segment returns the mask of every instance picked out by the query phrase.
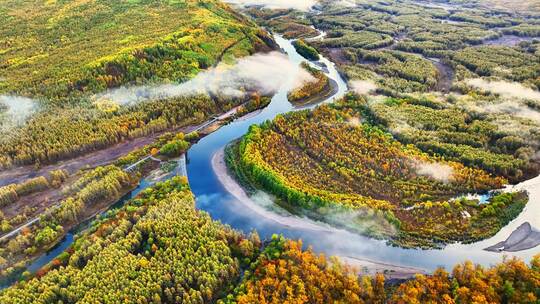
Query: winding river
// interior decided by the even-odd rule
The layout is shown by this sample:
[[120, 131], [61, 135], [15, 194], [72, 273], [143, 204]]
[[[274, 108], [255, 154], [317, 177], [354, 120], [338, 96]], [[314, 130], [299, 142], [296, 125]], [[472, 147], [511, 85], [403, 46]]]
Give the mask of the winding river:
[[[247, 233], [255, 228], [263, 239], [279, 233], [294, 239], [301, 238], [306, 246], [312, 246], [315, 251], [365, 261], [372, 261], [401, 266], [408, 266], [430, 271], [439, 266], [450, 268], [455, 264], [468, 259], [481, 264], [487, 265], [501, 261], [502, 253], [488, 252], [483, 249], [507, 238], [509, 234], [521, 224], [527, 221], [535, 227], [540, 227], [540, 176], [512, 187], [517, 189], [529, 191], [531, 198], [523, 213], [491, 239], [472, 244], [452, 244], [441, 250], [427, 250], [405, 249], [389, 246], [383, 241], [375, 240], [332, 227], [326, 224], [295, 216], [277, 208], [268, 196], [261, 195], [262, 199], [256, 200], [266, 205], [255, 204], [255, 200], [239, 198], [228, 191], [217, 176], [212, 165], [215, 154], [220, 152], [229, 143], [245, 134], [250, 125], [273, 119], [276, 115], [316, 106], [294, 107], [287, 99], [287, 93], [294, 82], [294, 75], [291, 75], [290, 83], [283, 86], [273, 97], [271, 102], [266, 108], [236, 120], [203, 138], [187, 151], [187, 165], [188, 177], [192, 190], [196, 197], [197, 207], [209, 213], [213, 218]], [[29, 265], [28, 269], [33, 273], [48, 263], [72, 244], [77, 233], [88, 226], [88, 220], [68, 233], [66, 237], [49, 252], [39, 257]], [[313, 67], [322, 69], [328, 77], [337, 83], [337, 91], [321, 103], [327, 103], [343, 96], [347, 90], [347, 85], [332, 62], [322, 56], [318, 63], [310, 63]], [[155, 183], [181, 174], [179, 166], [173, 172], [165, 173], [157, 169], [141, 181], [140, 185], [108, 209], [118, 208], [141, 191]], [[287, 54], [290, 61], [298, 65], [304, 60], [295, 50], [290, 41], [275, 34], [275, 40]], [[539, 250], [534, 248], [524, 251], [505, 254], [518, 256], [528, 260]]]
[[[256, 229], [262, 237], [269, 237], [276, 232], [290, 238], [301, 238], [305, 245], [312, 246], [315, 251], [333, 255], [345, 256], [363, 260], [379, 261], [390, 264], [417, 267], [430, 271], [441, 265], [450, 269], [454, 264], [467, 260], [486, 265], [501, 261], [503, 254], [495, 252], [488, 252], [483, 249], [505, 239], [515, 229], [526, 220], [536, 227], [540, 227], [540, 176], [513, 187], [529, 191], [531, 199], [520, 216], [490, 239], [471, 244], [452, 244], [441, 250], [427, 250], [405, 249], [388, 246], [384, 241], [374, 240], [307, 219], [280, 212], [272, 211], [259, 205], [253, 206], [254, 202], [240, 199], [227, 191], [213, 170], [212, 159], [215, 153], [220, 151], [229, 143], [246, 133], [250, 125], [260, 123], [273, 118], [279, 114], [297, 110], [287, 99], [288, 87], [283, 87], [273, 98], [268, 107], [246, 119], [237, 120], [205, 137], [188, 151], [188, 176], [192, 190], [196, 196], [198, 208], [207, 211], [213, 218], [240, 230], [247, 232]], [[328, 69], [325, 73], [339, 85], [337, 93], [322, 102], [330, 102], [342, 96], [347, 90], [346, 84], [332, 63], [322, 56], [321, 61]], [[275, 36], [277, 42], [287, 53], [290, 60], [299, 64], [303, 59], [294, 49], [288, 40]], [[518, 256], [528, 260], [539, 250], [534, 248], [524, 251], [504, 254]]]

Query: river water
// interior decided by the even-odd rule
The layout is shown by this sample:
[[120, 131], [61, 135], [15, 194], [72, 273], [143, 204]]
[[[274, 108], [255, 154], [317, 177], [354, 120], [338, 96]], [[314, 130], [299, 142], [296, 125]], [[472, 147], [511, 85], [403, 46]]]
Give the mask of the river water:
[[[205, 137], [188, 151], [188, 176], [192, 190], [196, 197], [198, 208], [207, 211], [213, 218], [247, 233], [255, 228], [262, 237], [269, 237], [276, 232], [290, 238], [301, 238], [305, 244], [313, 247], [315, 251], [333, 255], [347, 256], [398, 265], [419, 267], [429, 271], [439, 266], [450, 268], [455, 264], [467, 260], [486, 265], [501, 261], [503, 254], [494, 252], [487, 252], [482, 249], [505, 239], [516, 228], [526, 220], [536, 227], [540, 227], [540, 177], [530, 180], [515, 187], [530, 191], [531, 199], [522, 214], [491, 239], [471, 244], [452, 244], [441, 250], [427, 250], [405, 249], [388, 246], [385, 242], [368, 238], [306, 219], [267, 210], [266, 213], [261, 213], [259, 208], [252, 208], [237, 199], [224, 188], [213, 171], [212, 164], [212, 156], [229, 143], [245, 134], [250, 125], [261, 123], [274, 117], [279, 114], [297, 110], [287, 99], [288, 87], [283, 87], [273, 98], [270, 104], [259, 113], [244, 120], [237, 120]], [[346, 84], [337, 71], [334, 65], [325, 58], [320, 59], [328, 67], [327, 76], [338, 83], [338, 93], [323, 102], [329, 102], [342, 96], [346, 90]], [[287, 53], [290, 60], [299, 64], [303, 59], [294, 49], [289, 41], [277, 36], [276, 41]], [[506, 255], [515, 255], [528, 260], [539, 251], [537, 248]], [[313, 229], [314, 225], [321, 229]]]
[[[284, 213], [285, 211], [276, 212], [256, 206], [249, 206], [237, 199], [224, 188], [212, 168], [212, 157], [232, 141], [241, 137], [248, 131], [249, 126], [273, 119], [276, 115], [316, 106], [294, 107], [287, 99], [287, 93], [294, 82], [294, 75], [291, 75], [290, 83], [283, 86], [274, 96], [270, 104], [265, 108], [244, 118], [238, 119], [203, 138], [187, 151], [187, 171], [191, 188], [196, 197], [197, 208], [206, 211], [215, 219], [247, 233], [256, 229], [262, 238], [267, 238], [274, 234], [280, 234], [293, 239], [302, 239], [305, 246], [312, 246], [315, 251], [331, 255], [336, 255], [397, 265], [418, 267], [430, 271], [439, 266], [450, 268], [456, 263], [468, 260], [487, 265], [501, 261], [503, 254], [485, 251], [483, 249], [505, 239], [515, 229], [526, 220], [534, 227], [540, 227], [540, 176], [515, 186], [513, 188], [529, 191], [531, 198], [523, 213], [491, 239], [469, 245], [457, 244], [450, 245], [442, 250], [427, 250], [405, 249], [389, 246], [383, 241], [372, 239], [331, 227], [326, 224]], [[48, 263], [72, 244], [77, 233], [88, 227], [89, 220], [69, 232], [64, 239], [49, 252], [39, 257], [29, 265], [28, 271], [35, 272]], [[321, 56], [319, 63], [310, 63], [313, 67], [322, 69], [328, 77], [337, 83], [337, 93], [321, 102], [326, 104], [344, 96], [347, 90], [347, 85], [332, 62]], [[136, 189], [122, 198], [109, 209], [119, 208], [129, 199], [135, 197], [138, 193], [159, 181], [163, 181], [181, 173], [179, 165], [174, 171], [166, 173], [156, 169], [148, 177], [144, 178]], [[274, 39], [287, 54], [290, 61], [299, 65], [304, 59], [295, 50], [290, 41], [275, 34]], [[529, 260], [539, 250], [535, 248], [515, 253], [505, 253]]]

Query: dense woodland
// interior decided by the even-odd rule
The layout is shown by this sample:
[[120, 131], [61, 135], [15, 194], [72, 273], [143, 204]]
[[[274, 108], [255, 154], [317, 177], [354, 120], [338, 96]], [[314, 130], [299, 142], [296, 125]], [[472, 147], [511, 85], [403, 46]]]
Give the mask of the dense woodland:
[[265, 48], [264, 42], [256, 35], [265, 35], [249, 21], [219, 1], [168, 1], [156, 3], [151, 1], [119, 2], [71, 0], [67, 2], [7, 1], [0, 12], [2, 45], [2, 93], [44, 98], [43, 102], [64, 104], [70, 101], [80, 105], [81, 93], [104, 91], [104, 89], [126, 84], [144, 84], [149, 82], [184, 81], [192, 77], [199, 71], [215, 64], [226, 57], [246, 55], [260, 48]]
[[61, 190], [65, 193], [65, 198], [59, 202], [52, 205], [39, 216], [39, 220], [36, 224], [23, 228], [21, 232], [12, 237], [2, 240], [0, 252], [0, 280], [4, 283], [9, 282], [18, 277], [24, 272], [28, 263], [36, 256], [47, 250], [66, 234], [69, 229], [109, 204], [117, 200], [129, 190], [133, 188], [138, 181], [138, 177], [128, 174], [118, 167], [111, 165], [104, 167], [99, 167], [84, 173], [72, 183]]
[[483, 115], [466, 110], [459, 106], [432, 98], [410, 98], [400, 99], [390, 98], [380, 103], [373, 103], [367, 108], [372, 120], [384, 126], [400, 141], [405, 144], [413, 144], [422, 150], [433, 155], [439, 155], [451, 160], [459, 161], [468, 166], [474, 166], [496, 175], [503, 176], [513, 181], [519, 181], [538, 172], [539, 168], [533, 157], [538, 148], [539, 140], [529, 140], [535, 138], [540, 139], [540, 128], [535, 128], [530, 132], [526, 132], [525, 128], [518, 132], [501, 127], [497, 120], [501, 115]]
[[251, 22], [218, 1], [139, 2], [73, 1], [58, 3], [7, 1], [0, 12], [0, 51], [1, 55], [0, 95], [23, 95], [34, 99], [39, 112], [23, 125], [4, 129], [0, 141], [0, 168], [18, 165], [50, 163], [106, 147], [121, 141], [173, 128], [200, 122], [243, 102], [241, 98], [232, 99], [219, 96], [191, 96], [126, 105], [120, 105], [108, 100], [102, 101], [97, 93], [121, 86], [183, 82], [193, 77], [200, 71], [224, 61], [231, 62], [237, 57], [245, 56], [258, 51], [269, 51], [274, 45], [270, 37]]
[[302, 243], [275, 237], [246, 273], [241, 283], [224, 303], [246, 304], [251, 303], [269, 303], [273, 304], [286, 303], [334, 303], [377, 304], [388, 303], [399, 304], [442, 303], [448, 304], [461, 303], [535, 303], [540, 297], [538, 277], [540, 269], [540, 256], [533, 258], [530, 266], [517, 259], [507, 259], [502, 263], [486, 268], [467, 262], [455, 266], [451, 273], [443, 269], [437, 269], [432, 276], [418, 275], [413, 279], [401, 284], [386, 284], [384, 276], [380, 274], [374, 277], [365, 276], [358, 278], [350, 267], [342, 265], [337, 259], [327, 259], [322, 255], [317, 255], [310, 250], [302, 250]]
[[[315, 12], [302, 13], [292, 10], [275, 10], [252, 8], [246, 11], [258, 22], [290, 37], [303, 38], [316, 36], [310, 25], [327, 33], [325, 39], [307, 42], [337, 63], [349, 79], [368, 79], [376, 82], [381, 92], [394, 96], [414, 92], [438, 91], [443, 87], [452, 87], [453, 81], [478, 76], [492, 76], [523, 83], [535, 89], [539, 89], [538, 82], [540, 55], [536, 38], [540, 36], [540, 25], [531, 11], [511, 12], [517, 4], [499, 3], [504, 1], [479, 1], [472, 2], [452, 1], [439, 5], [425, 3], [421, 1], [371, 1], [357, 0], [356, 7], [333, 1], [323, 1]], [[517, 45], [492, 42], [506, 35], [524, 36], [528, 41]], [[495, 3], [503, 9], [494, 9], [493, 4]]]
[[4, 291], [0, 297], [1, 303], [50, 303], [55, 302], [72, 303], [78, 302], [179, 303], [209, 303], [223, 296], [240, 276], [240, 266], [246, 264], [257, 253], [260, 243], [256, 234], [248, 238], [213, 220], [203, 212], [195, 210], [193, 198], [185, 178], [177, 177], [146, 190], [123, 208], [110, 213], [99, 221], [63, 255], [53, 262], [48, 272], [40, 272], [36, 278]]
[[[112, 165], [90, 169], [83, 169], [68, 178], [68, 173], [64, 170], [56, 170], [49, 172], [48, 179], [43, 176], [27, 180], [20, 184], [13, 184], [0, 188], [3, 200], [13, 205], [19, 198], [34, 193], [43, 195], [45, 190], [53, 188], [62, 195], [57, 195], [57, 201], [49, 201], [47, 197], [44, 202], [48, 207], [38, 215], [40, 221], [36, 224], [23, 228], [21, 232], [1, 241], [7, 248], [1, 251], [0, 281], [9, 282], [28, 275], [25, 271], [27, 265], [37, 256], [45, 252], [60, 241], [70, 229], [95, 216], [96, 212], [109, 208], [111, 204], [115, 202], [134, 188], [144, 174], [156, 167], [156, 160], [161, 161], [160, 172], [170, 172], [170, 166], [176, 164], [167, 161], [185, 153], [192, 143], [198, 140], [200, 135], [196, 132], [187, 134], [166, 132], [157, 138], [154, 142], [134, 150], [120, 158]], [[1, 226], [2, 232], [7, 232], [32, 219], [30, 215], [36, 216], [35, 210], [26, 206], [23, 210], [19, 210], [16, 216], [9, 218], [1, 216]], [[139, 164], [128, 172], [124, 168], [135, 163]], [[138, 162], [149, 155], [153, 157], [152, 161]]]
[[[59, 170], [0, 188], [0, 206], [3, 210], [44, 191], [57, 191], [62, 199], [50, 203], [37, 222], [0, 241], [0, 285], [20, 281], [0, 292], [0, 303], [397, 303], [538, 303], [540, 299], [540, 256], [535, 256], [529, 263], [513, 258], [487, 268], [464, 261], [451, 271], [442, 269], [401, 282], [385, 282], [384, 275], [358, 277], [358, 270], [306, 248], [301, 242], [277, 236], [261, 241], [255, 231], [248, 235], [211, 219], [210, 215], [197, 209], [186, 177], [176, 177], [148, 188], [119, 208], [108, 210], [77, 232], [75, 243], [36, 273], [27, 272], [27, 266], [85, 220], [106, 209], [137, 185], [145, 163], [131, 174], [122, 169], [148, 155], [160, 158], [163, 172], [172, 164], [165, 160], [182, 154], [201, 136], [196, 132], [184, 135], [176, 130], [199, 123], [241, 104], [237, 116], [265, 106], [271, 99], [245, 88], [246, 98], [203, 95], [187, 96], [123, 104], [100, 97], [102, 93], [117, 87], [185, 82], [202, 71], [243, 56], [276, 48], [273, 40], [257, 24], [218, 0], [143, 1], [5, 1], [0, 9], [0, 96], [25, 96], [34, 99], [36, 114], [14, 127], [3, 121], [10, 105], [0, 103], [0, 170], [28, 164], [37, 168], [143, 136], [154, 136], [155, 141], [116, 160], [113, 164], [85, 169], [73, 174]], [[540, 88], [540, 42], [532, 39], [540, 36], [540, 24], [534, 3], [510, 3], [505, 0], [446, 1], [444, 5], [424, 5], [422, 0], [355, 1], [356, 7], [342, 7], [346, 1], [322, 1], [313, 11], [275, 10], [253, 7], [245, 10], [257, 23], [296, 41], [292, 44], [303, 57], [315, 61], [323, 54], [332, 60], [349, 80], [368, 80], [376, 84], [378, 96], [361, 96], [352, 93], [334, 104], [283, 115], [250, 129], [242, 139], [228, 147], [226, 157], [229, 168], [248, 190], [264, 189], [277, 196], [277, 203], [287, 210], [407, 248], [441, 248], [453, 242], [474, 242], [492, 236], [525, 209], [528, 198], [525, 192], [494, 192], [487, 203], [461, 196], [468, 193], [485, 193], [539, 174], [540, 123], [529, 113], [540, 110], [537, 99], [510, 97], [473, 87], [466, 82], [472, 78], [511, 81], [537, 93]], [[334, 88], [322, 71], [303, 65], [317, 80], [287, 94], [290, 101], [301, 105], [325, 97]], [[0, 212], [0, 232], [6, 233], [30, 220], [38, 209], [26, 207], [11, 218]], [[500, 45], [497, 39], [512, 35], [527, 39], [519, 44]], [[325, 31], [324, 39], [310, 39], [320, 34], [315, 28]], [[512, 103], [508, 111], [490, 111]]]
[[255, 233], [246, 236], [212, 220], [208, 214], [196, 210], [186, 179], [177, 177], [146, 190], [123, 207], [112, 212], [93, 224], [71, 247], [36, 276], [0, 292], [1, 303], [66, 303], [89, 302], [114, 303], [122, 302], [140, 303], [296, 303], [468, 303], [472, 299], [479, 303], [536, 303], [540, 294], [538, 279], [540, 268], [537, 256], [528, 265], [517, 259], [508, 259], [488, 269], [468, 263], [457, 265], [451, 274], [440, 268], [431, 276], [422, 275], [398, 285], [385, 283], [384, 275], [358, 277], [353, 268], [342, 265], [336, 258], [328, 260], [322, 255], [317, 255], [310, 249], [304, 250], [301, 243], [275, 236], [264, 244]]
[[293, 42], [293, 45], [298, 53], [305, 58], [309, 60], [317, 61], [320, 57], [317, 51], [317, 50], [310, 46], [304, 41], [302, 39], [298, 39]]
[[[406, 145], [395, 139], [378, 125], [369, 122], [370, 117], [366, 100], [354, 95], [350, 95], [334, 106], [321, 106], [313, 111], [302, 111], [280, 116], [260, 126], [252, 126], [248, 134], [239, 142], [229, 148], [228, 165], [243, 182], [256, 188], [262, 187], [281, 198], [287, 206], [299, 212], [311, 215], [374, 237], [390, 238], [393, 243], [406, 247], [437, 247], [449, 242], [459, 241], [470, 242], [491, 236], [520, 213], [528, 200], [524, 193], [496, 194], [488, 204], [479, 204], [477, 200], [453, 199], [463, 194], [501, 188], [511, 175], [491, 174], [478, 164], [440, 153], [427, 154], [421, 151], [421, 142]], [[333, 219], [340, 213], [350, 209], [357, 210], [358, 215], [348, 222]], [[450, 124], [452, 120], [444, 120], [433, 117], [434, 121]], [[480, 152], [478, 158], [485, 156]]]

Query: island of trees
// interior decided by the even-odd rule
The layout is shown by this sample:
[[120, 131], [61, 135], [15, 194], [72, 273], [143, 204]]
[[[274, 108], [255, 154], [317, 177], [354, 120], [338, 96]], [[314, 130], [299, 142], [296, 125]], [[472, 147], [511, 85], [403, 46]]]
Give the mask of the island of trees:
[[[526, 164], [518, 161], [510, 168], [499, 170], [500, 166], [512, 166], [509, 161], [498, 160], [512, 157], [502, 151], [493, 154], [471, 152], [471, 158], [485, 161], [468, 161], [453, 154], [423, 149], [423, 141], [406, 141], [387, 132], [385, 124], [380, 126], [366, 99], [352, 93], [336, 104], [320, 106], [312, 111], [301, 111], [279, 116], [272, 121], [259, 126], [252, 126], [249, 132], [236, 144], [229, 146], [227, 159], [229, 167], [246, 186], [253, 189], [262, 188], [276, 195], [284, 207], [296, 213], [305, 214], [373, 237], [389, 239], [391, 243], [405, 247], [440, 247], [452, 242], [473, 242], [492, 236], [520, 213], [527, 201], [527, 193], [494, 193], [487, 204], [460, 196], [470, 193], [481, 193], [500, 188]], [[459, 116], [450, 114], [447, 119], [426, 115], [426, 123], [432, 122], [431, 130], [437, 130], [437, 123], [446, 124], [451, 123], [450, 117], [459, 121]], [[483, 128], [464, 128], [461, 139], [483, 137]], [[390, 99], [377, 105], [415, 104], [423, 101]], [[355, 215], [350, 221], [343, 221], [339, 214], [353, 211]], [[415, 139], [424, 138], [416, 134]], [[444, 142], [442, 146], [453, 146]]]

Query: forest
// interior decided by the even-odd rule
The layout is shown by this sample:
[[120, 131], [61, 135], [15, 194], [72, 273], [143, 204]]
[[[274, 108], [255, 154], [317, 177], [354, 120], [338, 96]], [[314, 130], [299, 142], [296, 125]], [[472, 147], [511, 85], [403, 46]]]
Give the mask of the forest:
[[215, 64], [224, 57], [247, 55], [259, 48], [265, 49], [265, 43], [256, 35], [266, 35], [249, 21], [218, 1], [169, 1], [154, 3], [150, 1], [124, 2], [113, 2], [72, 0], [65, 3], [50, 3], [35, 1], [6, 1], [1, 12], [2, 62], [3, 84], [0, 92], [38, 98], [49, 104], [81, 103], [81, 97], [90, 92], [100, 92], [107, 88], [128, 84], [144, 84], [149, 82], [184, 81], [192, 77], [199, 71]]
[[[369, 237], [395, 251], [446, 249], [491, 238], [530, 207], [530, 191], [504, 189], [540, 174], [540, 14], [534, 1], [480, 0], [466, 1], [382, 0], [320, 1], [309, 10], [233, 4], [219, 0], [39, 1], [5, 0], [0, 6], [0, 174], [18, 182], [2, 182], [0, 188], [0, 303], [215, 303], [219, 304], [284, 303], [436, 303], [457, 304], [540, 303], [540, 254], [529, 255], [528, 261], [502, 255], [498, 263], [489, 265], [472, 254], [466, 256], [483, 265], [466, 260], [447, 269], [434, 267], [402, 280], [389, 275], [391, 261], [370, 261], [386, 270], [371, 276], [347, 263], [347, 256], [328, 256], [297, 239], [271, 233], [282, 231], [249, 230], [266, 224], [261, 216], [249, 220], [258, 224], [244, 230], [242, 214], [223, 216], [204, 206], [219, 196], [224, 205], [231, 196], [230, 189], [195, 196], [197, 183], [189, 184], [187, 176], [170, 176], [180, 168], [201, 166], [192, 146], [207, 143], [220, 136], [201, 138], [240, 117], [239, 130], [252, 118], [272, 117], [276, 108], [296, 109], [250, 127], [247, 133], [225, 146], [225, 166], [248, 195], [268, 193], [281, 212], [302, 221], [314, 220], [326, 229], [338, 228]], [[174, 87], [202, 75], [211, 74], [246, 56], [278, 50], [273, 34], [289, 39], [296, 52], [308, 60], [300, 65], [313, 79], [275, 99], [243, 80], [235, 94], [227, 94], [227, 87], [201, 93], [162, 95], [149, 99], [148, 88]], [[344, 97], [308, 110], [298, 110], [328, 100], [340, 89], [325, 58], [332, 61], [349, 86]], [[212, 191], [213, 171], [189, 173]], [[261, 116], [242, 116], [272, 104]], [[227, 127], [218, 142], [238, 131]], [[103, 161], [96, 156], [101, 152], [115, 154]], [[138, 141], [129, 149], [113, 149]]]
[[318, 53], [317, 50], [307, 44], [303, 40], [299, 39], [293, 42], [293, 45], [298, 53], [305, 58], [309, 60], [317, 61], [320, 58]]
[[86, 234], [74, 244], [72, 248], [53, 262], [49, 269], [38, 273], [36, 277], [7, 290], [0, 295], [2, 303], [24, 302], [29, 303], [43, 303], [62, 302], [67, 303], [88, 302], [171, 303], [207, 303], [220, 297], [239, 276], [241, 265], [249, 261], [260, 245], [256, 235], [250, 239], [229, 228], [211, 220], [209, 216], [195, 209], [193, 197], [185, 178], [177, 177], [146, 190], [124, 207], [95, 222]]
[[335, 258], [327, 259], [324, 255], [315, 253], [311, 250], [302, 250], [302, 242], [288, 240], [276, 235], [246, 273], [241, 283], [222, 303], [236, 303], [240, 304], [257, 303], [352, 303], [359, 304], [452, 303], [535, 303], [540, 295], [537, 278], [540, 270], [540, 256], [533, 258], [530, 266], [518, 259], [506, 259], [502, 263], [486, 268], [467, 262], [456, 265], [450, 273], [442, 268], [437, 270], [429, 276], [419, 274], [413, 279], [398, 284], [386, 282], [383, 275], [358, 277], [355, 273], [355, 269], [342, 264]]
[[[441, 5], [412, 1], [355, 1], [355, 6], [344, 6], [341, 2], [322, 1], [317, 10], [310, 12], [300, 12], [293, 10], [278, 10], [251, 8], [246, 10], [257, 22], [291, 38], [302, 38], [307, 44], [337, 63], [348, 79], [372, 80], [377, 83], [380, 92], [392, 96], [401, 96], [414, 92], [439, 91], [441, 87], [451, 87], [453, 82], [476, 76], [493, 76], [521, 83], [538, 90], [538, 82], [540, 55], [538, 51], [539, 26], [534, 14], [529, 11], [514, 12], [515, 3], [509, 8], [507, 3], [495, 3], [500, 7], [495, 8], [486, 1], [476, 1], [468, 3], [453, 0]], [[326, 39], [309, 41], [305, 39], [318, 35], [311, 31], [310, 25], [326, 32]], [[513, 44], [513, 35], [524, 38], [525, 42]], [[449, 80], [445, 74], [449, 68], [453, 72]], [[507, 42], [497, 42], [499, 38], [510, 38]]]
[[[388, 239], [390, 243], [404, 247], [443, 247], [447, 243], [477, 241], [493, 235], [521, 212], [527, 201], [527, 193], [497, 193], [485, 204], [459, 197], [468, 193], [481, 193], [501, 188], [513, 174], [492, 174], [477, 163], [439, 153], [422, 152], [423, 142], [406, 142], [400, 139], [396, 139], [372, 118], [366, 99], [350, 93], [346, 98], [330, 106], [320, 106], [312, 111], [303, 111], [277, 116], [273, 121], [252, 127], [242, 140], [229, 147], [227, 160], [230, 168], [239, 179], [252, 188], [262, 188], [276, 195], [285, 206], [297, 213], [304, 214], [374, 237]], [[358, 214], [348, 221], [339, 220], [339, 213], [352, 211]], [[451, 124], [452, 120], [425, 115], [426, 119], [432, 119], [442, 124]], [[490, 171], [495, 172], [498, 167], [494, 164]], [[447, 114], [458, 122], [458, 116]]]
[[505, 259], [500, 263], [487, 268], [467, 262], [455, 266], [451, 274], [441, 268], [432, 275], [421, 275], [402, 283], [386, 283], [383, 275], [358, 277], [355, 269], [344, 265], [336, 258], [327, 258], [303, 247], [301, 241], [292, 241], [276, 235], [266, 242], [262, 242], [256, 233], [245, 235], [211, 219], [207, 213], [195, 209], [193, 197], [185, 178], [176, 177], [146, 190], [123, 207], [92, 223], [91, 227], [72, 246], [36, 275], [2, 291], [0, 297], [1, 303], [57, 303], [95, 302], [112, 303], [124, 302], [135, 303], [282, 303], [289, 301], [296, 303], [429, 303], [466, 303], [475, 298], [480, 303], [535, 303], [539, 295], [537, 278], [540, 270], [539, 257], [535, 257], [529, 265], [518, 259]]
[[[167, 166], [170, 159], [177, 157], [186, 152], [193, 142], [197, 141], [200, 135], [196, 132], [187, 134], [166, 132], [149, 144], [134, 150], [116, 160], [113, 165], [101, 166], [90, 169], [85, 167], [70, 176], [66, 170], [54, 170], [48, 173], [48, 179], [42, 176], [35, 178], [29, 179], [19, 184], [11, 184], [0, 188], [1, 198], [8, 205], [2, 205], [3, 209], [17, 203], [19, 199], [33, 193], [38, 194], [30, 199], [37, 200], [44, 198], [43, 202], [35, 207], [31, 207], [33, 203], [26, 200], [21, 203], [21, 208], [15, 210], [7, 209], [6, 214], [1, 213], [1, 224], [2, 232], [11, 232], [20, 225], [29, 222], [35, 215], [39, 220], [36, 224], [23, 227], [20, 233], [4, 238], [0, 242], [6, 248], [0, 249], [0, 282], [10, 282], [27, 276], [26, 267], [36, 258], [56, 245], [72, 228], [93, 217], [96, 213], [107, 209], [135, 187], [140, 181], [142, 177], [158, 166], [160, 172], [168, 172]], [[152, 161], [138, 162], [149, 155], [156, 159]], [[125, 168], [136, 163], [140, 164], [128, 172]], [[53, 188], [53, 194], [46, 191]], [[155, 160], [159, 160], [160, 167]]]
[[373, 104], [366, 108], [372, 120], [383, 126], [404, 144], [413, 144], [423, 151], [433, 155], [439, 155], [451, 160], [459, 161], [468, 166], [475, 166], [495, 175], [503, 176], [513, 182], [517, 182], [536, 175], [539, 170], [538, 163], [533, 159], [534, 151], [538, 150], [538, 141], [528, 139], [535, 138], [540, 134], [537, 127], [531, 133], [506, 130], [497, 121], [501, 115], [482, 115], [444, 101], [439, 101], [434, 98], [423, 97], [421, 98], [406, 98], [402, 99], [388, 98], [385, 102]]
[[[0, 251], [0, 281], [4, 284], [13, 280], [24, 274], [27, 265], [37, 256], [51, 248], [73, 227], [117, 199], [136, 186], [139, 177], [131, 175], [112, 165], [104, 167], [98, 167], [83, 173], [73, 182], [61, 189], [64, 195], [62, 200], [58, 202], [51, 202], [50, 206], [39, 215], [39, 221], [33, 225], [24, 227], [20, 233], [1, 241], [2, 247]], [[15, 185], [16, 190], [20, 185]], [[23, 185], [29, 184], [26, 181]], [[22, 212], [19, 216], [23, 215], [27, 219]]]
[[48, 177], [42, 176], [31, 178], [17, 184], [10, 184], [0, 188], [0, 232], [5, 234], [14, 228], [27, 221], [30, 217], [38, 214], [39, 210], [37, 204], [36, 194], [51, 191], [61, 191], [60, 189], [69, 178], [69, 174], [66, 170], [60, 169], [49, 172]]
[[58, 3], [7, 1], [0, 12], [0, 51], [1, 56], [0, 96], [24, 96], [32, 99], [35, 114], [15, 127], [1, 128], [0, 153], [0, 168], [32, 164], [40, 166], [104, 148], [116, 143], [150, 134], [201, 122], [213, 115], [224, 112], [245, 101], [241, 98], [227, 98], [223, 96], [189, 96], [124, 105], [119, 101], [101, 100], [99, 94], [116, 87], [183, 82], [193, 77], [199, 72], [223, 62], [232, 62], [237, 58], [261, 51], [270, 51], [275, 45], [268, 35], [250, 21], [219, 1], [137, 2], [73, 1]]
[[322, 71], [310, 66], [308, 63], [304, 62], [300, 65], [314, 77], [314, 81], [307, 81], [304, 85], [297, 88], [288, 93], [287, 97], [289, 101], [297, 105], [312, 103], [325, 97], [331, 94], [333, 90], [333, 85], [328, 78]]

